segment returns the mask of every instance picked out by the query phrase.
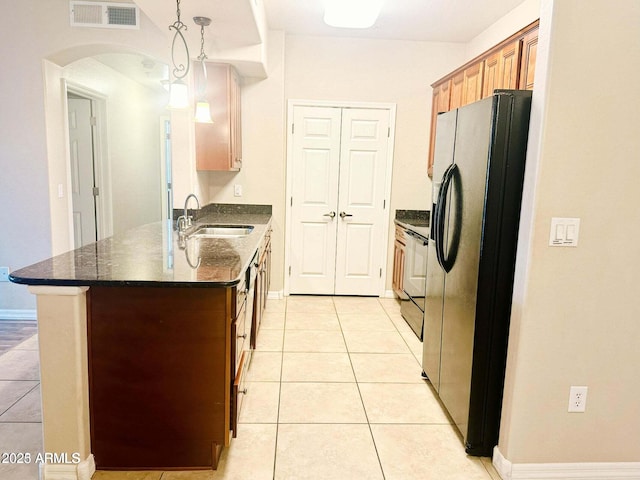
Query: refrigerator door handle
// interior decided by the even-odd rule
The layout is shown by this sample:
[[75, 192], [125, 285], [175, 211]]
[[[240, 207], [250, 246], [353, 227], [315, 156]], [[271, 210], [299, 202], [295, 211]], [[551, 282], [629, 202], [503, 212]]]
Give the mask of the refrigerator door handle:
[[436, 254], [438, 262], [445, 272], [449, 272], [453, 266], [455, 260], [455, 256], [452, 258], [446, 258], [444, 248], [444, 221], [447, 204], [448, 191], [454, 177], [458, 172], [458, 168], [456, 164], [451, 164], [444, 173], [441, 187], [438, 196], [436, 216], [437, 220], [436, 231]]

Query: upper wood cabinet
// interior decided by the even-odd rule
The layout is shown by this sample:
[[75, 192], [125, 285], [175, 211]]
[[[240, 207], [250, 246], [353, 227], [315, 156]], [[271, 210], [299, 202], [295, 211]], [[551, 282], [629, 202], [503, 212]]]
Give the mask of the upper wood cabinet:
[[464, 70], [463, 75], [464, 77], [463, 84], [462, 105], [472, 103], [482, 98], [483, 73], [484, 71], [484, 62], [479, 62], [470, 66]]
[[538, 32], [537, 29], [526, 34], [522, 41], [522, 53], [520, 65], [520, 70], [519, 89], [533, 90], [533, 86], [538, 42]]
[[[213, 124], [195, 123], [196, 169], [200, 171], [236, 171], [240, 170], [242, 163], [241, 120], [240, 87], [240, 78], [234, 67], [228, 64], [206, 63], [207, 78], [205, 95], [210, 105], [211, 116], [213, 120]], [[193, 66], [194, 72], [194, 89], [197, 98], [204, 82], [204, 75], [199, 62]]]
[[433, 84], [433, 93], [430, 142], [428, 165], [428, 175], [432, 175], [436, 122], [438, 113], [445, 112], [490, 96], [497, 89], [532, 89], [535, 70], [538, 32], [538, 20], [531, 24], [502, 42]]

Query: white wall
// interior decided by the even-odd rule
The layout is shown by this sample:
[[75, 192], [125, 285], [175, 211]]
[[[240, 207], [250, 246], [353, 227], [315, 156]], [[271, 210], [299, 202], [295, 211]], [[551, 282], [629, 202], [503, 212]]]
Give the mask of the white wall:
[[[640, 444], [637, 439], [640, 430], [638, 366], [640, 362], [640, 300], [638, 284], [639, 249], [634, 241], [640, 234], [639, 201], [640, 153], [640, 97], [626, 85], [640, 74], [640, 53], [638, 31], [640, 23], [640, 3], [635, 0], [618, 0], [613, 7], [607, 0], [543, 0], [532, 118], [514, 296], [507, 373], [499, 450], [511, 463], [590, 462], [639, 462]], [[553, 216], [582, 218], [578, 248], [548, 247], [550, 221]], [[567, 413], [570, 385], [585, 385], [589, 387], [585, 413]]]
[[466, 52], [467, 62], [486, 51], [531, 23], [538, 19], [540, 15], [540, 6], [541, 0], [526, 0], [501, 18], [488, 28], [476, 36], [467, 45]]
[[[393, 103], [397, 105], [395, 142], [391, 200], [389, 211], [390, 218], [394, 218], [396, 209], [428, 209], [431, 186], [427, 173], [427, 160], [429, 141], [431, 102], [432, 94], [430, 84], [463, 63], [465, 48], [464, 44], [455, 44], [346, 38], [323, 38], [308, 36], [287, 36], [285, 90], [286, 99]], [[389, 233], [386, 289], [390, 291], [393, 257], [393, 223], [391, 222]]]
[[[92, 28], [70, 28], [68, 13], [68, 0], [24, 0], [11, 5], [11, 19], [0, 31], [0, 56], [7, 67], [0, 77], [0, 188], [0, 223], [5, 229], [0, 244], [0, 266], [8, 266], [12, 269], [20, 268], [51, 256], [52, 251], [49, 191], [49, 168], [45, 119], [45, 86], [43, 78], [43, 59], [48, 59], [61, 66], [81, 57], [107, 51], [128, 51], [133, 49], [161, 59], [168, 57], [169, 46], [164, 33], [151, 24], [147, 17], [141, 14], [141, 30], [115, 30]], [[34, 309], [35, 300], [24, 287], [9, 283], [0, 283], [0, 309]], [[57, 148], [62, 148], [62, 142], [50, 142]], [[64, 156], [53, 153], [56, 158]]]
[[108, 158], [105, 159], [109, 167], [112, 187], [111, 192], [113, 219], [113, 234], [122, 233], [134, 227], [161, 219], [161, 203], [164, 199], [160, 184], [161, 164], [161, 143], [160, 116], [169, 114], [165, 107], [168, 100], [166, 92], [150, 89], [134, 81], [93, 58], [83, 58], [63, 68], [63, 77], [72, 85], [87, 88], [105, 97], [107, 122], [106, 129]]

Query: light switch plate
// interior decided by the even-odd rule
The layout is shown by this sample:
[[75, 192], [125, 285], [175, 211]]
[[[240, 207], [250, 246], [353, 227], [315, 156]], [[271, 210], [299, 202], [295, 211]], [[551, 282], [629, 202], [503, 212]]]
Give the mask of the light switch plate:
[[240, 184], [234, 184], [234, 196], [237, 197], [241, 197], [242, 195], [242, 185]]
[[551, 224], [549, 242], [549, 246], [576, 247], [578, 244], [578, 240], [580, 224], [580, 218], [567, 218], [553, 217], [551, 220]]

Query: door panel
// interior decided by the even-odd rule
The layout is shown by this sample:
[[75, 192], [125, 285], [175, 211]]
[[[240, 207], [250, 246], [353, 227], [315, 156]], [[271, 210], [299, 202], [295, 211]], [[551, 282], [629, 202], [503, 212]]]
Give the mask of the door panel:
[[[451, 239], [458, 238], [456, 260], [446, 277], [446, 293], [443, 306], [442, 347], [440, 385], [439, 395], [460, 431], [466, 438], [468, 420], [475, 323], [475, 314], [481, 237], [482, 232], [487, 164], [491, 134], [492, 99], [488, 98], [459, 110], [455, 146], [455, 162], [458, 167], [459, 177], [450, 191], [448, 236], [446, 249], [456, 248]], [[458, 234], [454, 234], [455, 229], [460, 229]], [[463, 194], [460, 185], [465, 186]]]
[[294, 112], [293, 161], [291, 276], [290, 293], [320, 294], [333, 294], [335, 274], [335, 242], [337, 227], [337, 220], [326, 215], [337, 210], [338, 182], [340, 150], [341, 109], [335, 108], [313, 107], [295, 107]]
[[423, 339], [423, 369], [437, 392], [440, 388], [440, 372], [442, 329], [443, 300], [445, 281], [445, 274], [438, 262], [436, 251], [436, 241], [434, 233], [436, 219], [433, 216], [436, 210], [436, 203], [443, 175], [446, 169], [453, 160], [457, 118], [458, 110], [453, 110], [437, 116], [437, 122], [434, 153], [432, 203], [431, 231], [428, 248], [426, 287]]
[[383, 248], [384, 191], [386, 175], [389, 126], [389, 110], [361, 109], [350, 109], [343, 109], [340, 166], [338, 211], [351, 216], [337, 217], [338, 228], [337, 237], [335, 293], [354, 295], [379, 295], [380, 271], [384, 260], [382, 256]]
[[290, 293], [325, 294], [378, 295], [380, 288], [380, 270], [382, 266], [385, 180], [386, 176], [389, 127], [389, 110], [318, 107], [301, 107], [294, 107], [292, 217], [291, 271]]
[[94, 180], [94, 165], [91, 117], [91, 103], [90, 99], [68, 98], [68, 115], [71, 169], [71, 179], [74, 231], [74, 244], [76, 248], [96, 241], [96, 222], [95, 199], [93, 194]]

